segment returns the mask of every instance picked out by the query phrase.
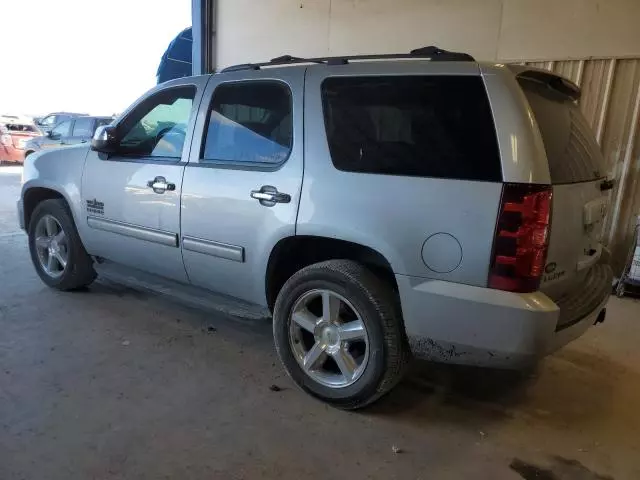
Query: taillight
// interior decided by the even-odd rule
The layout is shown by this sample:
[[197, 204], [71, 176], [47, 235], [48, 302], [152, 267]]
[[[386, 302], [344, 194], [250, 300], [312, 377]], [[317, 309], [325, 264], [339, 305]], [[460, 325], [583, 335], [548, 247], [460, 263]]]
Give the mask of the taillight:
[[548, 246], [552, 193], [552, 186], [544, 185], [518, 184], [504, 184], [495, 236], [489, 278], [489, 288], [518, 292], [532, 292], [538, 289], [545, 265]]
[[9, 134], [4, 134], [0, 135], [0, 143], [6, 146], [11, 146], [13, 145], [12, 138]]

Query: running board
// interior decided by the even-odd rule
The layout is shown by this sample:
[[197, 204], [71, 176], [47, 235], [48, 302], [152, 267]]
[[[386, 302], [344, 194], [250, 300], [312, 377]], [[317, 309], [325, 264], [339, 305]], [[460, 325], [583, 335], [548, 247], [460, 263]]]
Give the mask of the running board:
[[94, 262], [94, 267], [99, 277], [118, 284], [126, 286], [135, 290], [168, 297], [190, 307], [210, 311], [215, 311], [233, 317], [241, 321], [249, 321], [253, 323], [257, 320], [271, 319], [271, 314], [266, 308], [248, 303], [226, 296], [214, 293], [210, 291], [151, 275], [133, 268], [122, 266], [106, 260]]

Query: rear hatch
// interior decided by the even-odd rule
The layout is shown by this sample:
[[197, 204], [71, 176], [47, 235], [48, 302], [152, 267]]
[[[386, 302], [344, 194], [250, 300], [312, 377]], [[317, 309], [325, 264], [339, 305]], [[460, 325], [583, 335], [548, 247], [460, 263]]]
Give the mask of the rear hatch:
[[566, 80], [546, 72], [525, 71], [518, 74], [518, 80], [530, 104], [541, 132], [549, 164], [553, 192], [550, 236], [547, 260], [540, 288], [561, 307], [561, 313], [558, 328], [565, 328], [577, 322], [597, 308], [608, 295], [611, 287], [612, 275], [608, 262], [608, 255], [602, 244], [603, 226], [609, 203], [609, 190], [612, 184], [605, 179], [604, 160], [591, 128], [577, 105], [579, 94], [578, 88]]

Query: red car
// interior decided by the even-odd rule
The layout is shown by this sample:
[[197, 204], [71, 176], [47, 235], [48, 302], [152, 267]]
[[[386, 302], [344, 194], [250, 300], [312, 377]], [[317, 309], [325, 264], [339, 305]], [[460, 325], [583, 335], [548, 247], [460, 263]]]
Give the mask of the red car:
[[24, 144], [32, 138], [43, 135], [35, 125], [20, 120], [19, 118], [13, 118], [4, 116], [0, 118], [0, 162], [19, 163], [23, 163], [24, 157]]

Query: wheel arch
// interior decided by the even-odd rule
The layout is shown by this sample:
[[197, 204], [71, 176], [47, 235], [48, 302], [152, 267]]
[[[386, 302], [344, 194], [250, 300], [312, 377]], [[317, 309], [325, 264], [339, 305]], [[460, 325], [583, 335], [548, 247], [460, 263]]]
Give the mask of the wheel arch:
[[23, 192], [23, 210], [25, 230], [29, 230], [29, 225], [33, 212], [37, 206], [39, 204], [46, 200], [53, 199], [60, 199], [64, 201], [68, 207], [69, 203], [66, 197], [60, 191], [47, 187], [34, 186], [27, 189]]
[[265, 276], [265, 292], [268, 308], [272, 311], [279, 292], [286, 281], [296, 272], [309, 265], [327, 260], [342, 259], [353, 260], [363, 264], [373, 271], [397, 291], [397, 285], [394, 273], [390, 263], [386, 257], [378, 251], [368, 246], [336, 238], [308, 235], [297, 235], [283, 238], [272, 248], [267, 265]]

